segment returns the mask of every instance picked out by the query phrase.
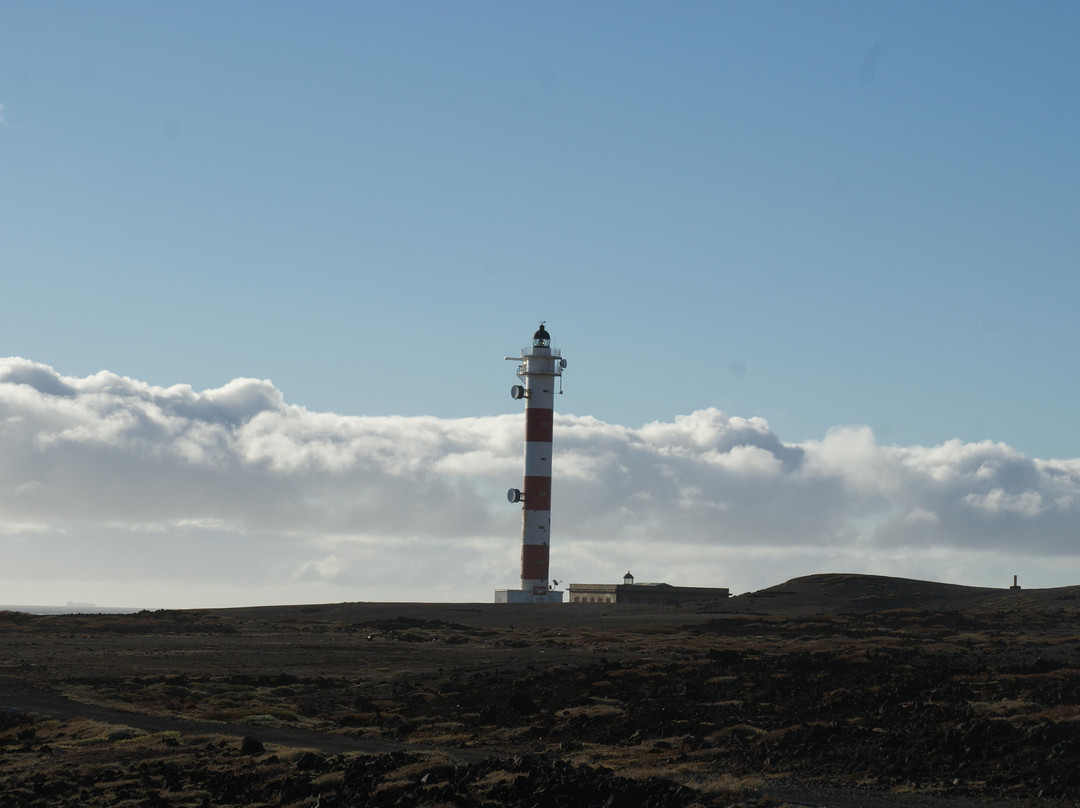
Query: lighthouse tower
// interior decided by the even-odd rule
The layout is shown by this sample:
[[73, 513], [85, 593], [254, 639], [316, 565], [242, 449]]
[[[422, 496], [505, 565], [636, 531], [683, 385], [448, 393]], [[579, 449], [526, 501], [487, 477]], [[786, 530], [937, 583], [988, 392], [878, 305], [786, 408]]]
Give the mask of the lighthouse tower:
[[520, 362], [516, 375], [525, 383], [511, 387], [511, 396], [516, 400], [524, 399], [526, 419], [524, 453], [524, 489], [511, 488], [506, 496], [511, 503], [522, 503], [521, 589], [515, 590], [495, 590], [495, 603], [562, 603], [563, 592], [550, 591], [549, 571], [552, 436], [555, 386], [557, 378], [561, 386], [562, 369], [566, 367], [566, 360], [561, 358], [559, 349], [552, 348], [550, 335], [542, 323], [533, 336], [532, 345], [523, 349], [520, 356], [504, 358]]

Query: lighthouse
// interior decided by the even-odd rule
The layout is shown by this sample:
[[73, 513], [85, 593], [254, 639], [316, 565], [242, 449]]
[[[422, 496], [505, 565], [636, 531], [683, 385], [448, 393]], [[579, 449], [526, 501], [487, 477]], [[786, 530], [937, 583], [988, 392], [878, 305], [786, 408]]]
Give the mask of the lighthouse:
[[563, 593], [552, 591], [549, 575], [550, 519], [552, 468], [552, 443], [555, 382], [561, 383], [562, 371], [568, 363], [553, 346], [550, 335], [541, 321], [539, 329], [534, 333], [531, 346], [523, 349], [520, 356], [504, 358], [520, 363], [516, 373], [524, 384], [511, 387], [511, 398], [525, 401], [524, 477], [522, 489], [512, 488], [506, 493], [510, 503], [522, 503], [522, 518], [521, 589], [495, 590], [495, 603], [561, 603]]

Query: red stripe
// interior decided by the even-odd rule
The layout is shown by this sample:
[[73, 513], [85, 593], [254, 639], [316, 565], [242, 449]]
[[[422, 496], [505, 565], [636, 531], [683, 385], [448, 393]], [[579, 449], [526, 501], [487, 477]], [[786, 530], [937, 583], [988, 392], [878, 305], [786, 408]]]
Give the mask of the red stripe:
[[544, 580], [548, 579], [549, 559], [549, 545], [527, 545], [522, 545], [522, 553], [521, 578], [525, 580]]
[[524, 489], [525, 497], [524, 508], [528, 510], [541, 511], [549, 511], [551, 503], [551, 478], [547, 476], [524, 476]]
[[553, 409], [547, 408], [526, 408], [526, 442], [552, 442]]

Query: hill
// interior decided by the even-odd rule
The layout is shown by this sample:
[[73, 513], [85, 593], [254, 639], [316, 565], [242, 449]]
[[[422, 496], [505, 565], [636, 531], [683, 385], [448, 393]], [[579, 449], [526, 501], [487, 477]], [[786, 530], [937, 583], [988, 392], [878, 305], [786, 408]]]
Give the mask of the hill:
[[993, 609], [1039, 608], [1080, 597], [1080, 586], [1039, 589], [986, 588], [875, 575], [832, 573], [798, 577], [776, 586], [742, 595], [730, 600], [730, 606], [741, 611], [757, 611], [780, 614], [812, 614], [863, 613], [894, 609], [911, 609], [923, 611], [934, 611], [964, 608]]

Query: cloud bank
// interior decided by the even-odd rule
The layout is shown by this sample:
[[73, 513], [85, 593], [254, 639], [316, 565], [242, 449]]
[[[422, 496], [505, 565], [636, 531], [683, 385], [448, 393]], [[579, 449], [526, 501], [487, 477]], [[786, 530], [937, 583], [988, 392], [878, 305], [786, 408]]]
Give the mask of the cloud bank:
[[[433, 417], [351, 416], [315, 412], [290, 404], [269, 380], [237, 379], [220, 388], [198, 392], [185, 385], [161, 388], [108, 372], [75, 379], [23, 358], [0, 359], [0, 546], [7, 603], [44, 601], [128, 598], [194, 598], [164, 605], [208, 605], [242, 600], [375, 599], [489, 600], [491, 588], [515, 585], [519, 510], [505, 502], [504, 489], [520, 483], [522, 413], [452, 420]], [[761, 418], [741, 418], [710, 408], [635, 429], [574, 415], [556, 415], [553, 503], [553, 575], [564, 580], [613, 580], [632, 564], [639, 579], [741, 587], [729, 574], [765, 586], [795, 575], [843, 566], [941, 579], [996, 575], [1019, 558], [1049, 570], [1070, 566], [1080, 555], [1075, 536], [1080, 508], [1080, 460], [1034, 460], [1002, 443], [952, 441], [933, 447], [880, 446], [866, 427], [838, 427], [816, 441], [784, 443]]]

